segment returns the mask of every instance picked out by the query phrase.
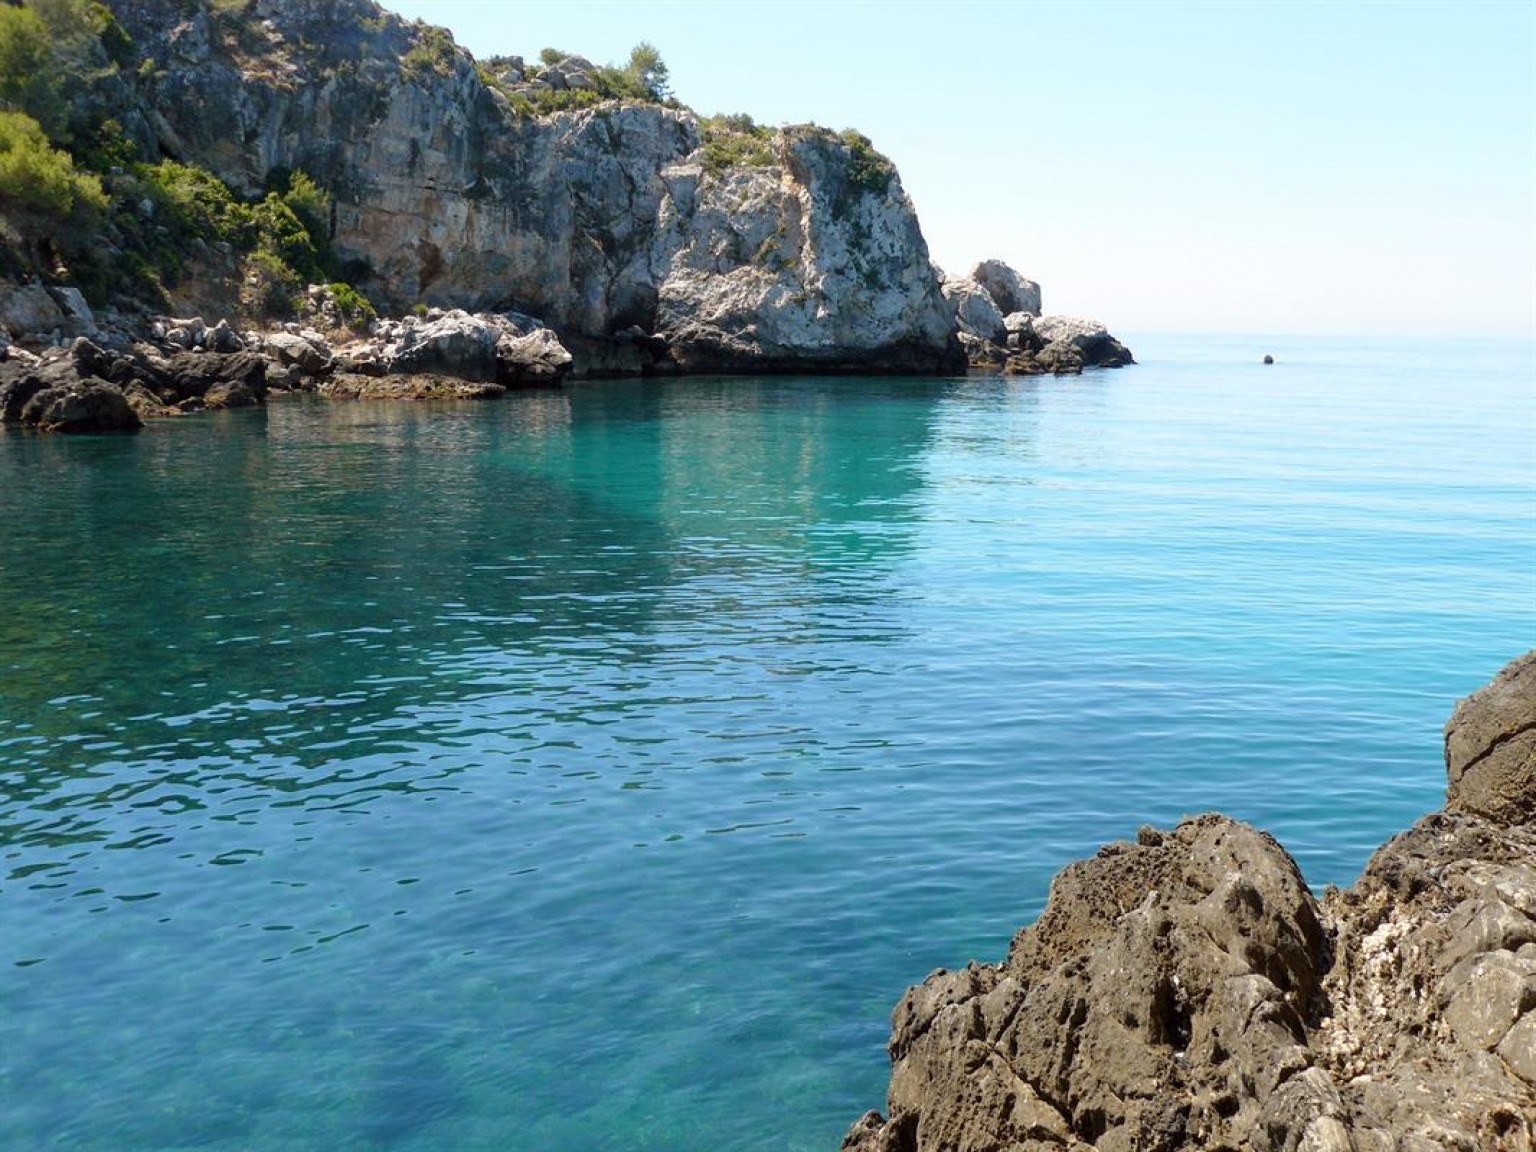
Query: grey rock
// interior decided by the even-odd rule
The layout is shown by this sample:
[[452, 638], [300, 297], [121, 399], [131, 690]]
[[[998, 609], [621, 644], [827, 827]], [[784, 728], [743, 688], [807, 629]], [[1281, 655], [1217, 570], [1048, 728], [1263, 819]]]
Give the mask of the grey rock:
[[1025, 278], [1004, 262], [995, 259], [981, 261], [971, 270], [970, 277], [990, 295], [1000, 312], [1004, 315], [1016, 312], [1038, 317], [1043, 310], [1040, 285]]
[[1445, 757], [1450, 783], [1447, 807], [1473, 812], [1504, 824], [1536, 819], [1536, 651], [1507, 666], [1493, 682], [1457, 703], [1445, 733]]
[[956, 278], [945, 281], [940, 288], [944, 296], [954, 307], [957, 326], [960, 333], [987, 342], [1002, 342], [1006, 335], [1004, 316], [989, 293], [972, 278]]
[[263, 338], [264, 351], [272, 358], [279, 367], [293, 367], [306, 376], [320, 377], [330, 371], [333, 365], [333, 356], [329, 346], [322, 337], [317, 341], [293, 332], [278, 331], [266, 334]]
[[87, 432], [136, 430], [142, 426], [142, 422], [120, 390], [102, 383], [84, 383], [76, 386], [50, 388], [36, 393], [25, 405], [20, 420], [45, 432]]
[[[936, 973], [904, 996], [893, 1014], [887, 1116], [866, 1112], [847, 1133], [844, 1152], [937, 1152], [950, 1149], [1189, 1150], [1196, 1152], [1381, 1152], [1532, 1149], [1536, 1142], [1536, 923], [1527, 912], [1536, 895], [1536, 822], [1528, 813], [1533, 789], [1517, 774], [1502, 777], [1498, 820], [1451, 806], [1384, 844], [1355, 885], [1316, 901], [1285, 850], [1265, 834], [1214, 813], [1190, 819], [1170, 831], [1145, 828], [1134, 843], [1114, 843], [1058, 874], [1040, 919], [1017, 934], [1005, 963]], [[1460, 706], [1453, 727], [1456, 765], [1520, 731], [1526, 656]], [[1058, 326], [1052, 346], [1072, 347], [1073, 329]]]
[[39, 284], [15, 285], [0, 283], [0, 325], [13, 338], [35, 337], [53, 330], [63, 322], [64, 315], [57, 302], [44, 286]]
[[[148, 104], [135, 119], [165, 152], [211, 169], [244, 194], [258, 195], [275, 169], [305, 169], [335, 193], [333, 245], [339, 257], [372, 270], [362, 283], [380, 306], [401, 314], [422, 303], [482, 312], [514, 307], [538, 315], [563, 338], [600, 343], [635, 324], [664, 339], [669, 369], [808, 368], [932, 372], [959, 367], [953, 326], [912, 207], [893, 169], [832, 132], [805, 126], [783, 129], [767, 144], [768, 165], [705, 171], [698, 118], [686, 110], [616, 101], [546, 116], [521, 115], [493, 98], [462, 52], [435, 70], [406, 63], [426, 33], [359, 1], [262, 0], [271, 29], [260, 68], [249, 67], [233, 39], [208, 34], [206, 14], [192, 18], [172, 0], [147, 0], [114, 10], [136, 43], [164, 72], [134, 98]], [[572, 56], [544, 73], [566, 84], [594, 71], [590, 63]], [[350, 38], [346, 69], [324, 51], [342, 31]]]

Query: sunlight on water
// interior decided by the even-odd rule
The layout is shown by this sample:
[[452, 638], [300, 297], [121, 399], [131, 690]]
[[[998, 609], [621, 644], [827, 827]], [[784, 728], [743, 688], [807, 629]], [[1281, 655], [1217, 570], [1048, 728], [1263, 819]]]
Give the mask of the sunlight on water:
[[1062, 864], [1138, 826], [1217, 806], [1276, 831], [1315, 883], [1349, 881], [1376, 843], [1439, 801], [1440, 729], [1453, 703], [1536, 638], [1536, 391], [1531, 346], [1147, 340], [1137, 369], [1058, 380], [702, 380], [592, 384], [465, 405], [272, 403], [267, 409], [186, 419], [125, 438], [0, 437], [0, 590], [0, 1005], [0, 1146], [9, 1149], [825, 1149], [884, 1092], [887, 1017], [897, 994], [936, 966], [999, 958]]

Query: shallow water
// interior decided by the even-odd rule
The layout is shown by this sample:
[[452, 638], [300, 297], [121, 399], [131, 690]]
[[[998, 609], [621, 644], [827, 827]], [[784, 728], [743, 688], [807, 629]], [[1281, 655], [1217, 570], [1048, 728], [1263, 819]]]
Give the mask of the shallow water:
[[135, 437], [0, 439], [0, 1147], [7, 1149], [826, 1149], [884, 1093], [887, 1016], [901, 990], [936, 966], [999, 958], [1061, 864], [1143, 824], [1217, 806], [1275, 831], [1316, 884], [1350, 881], [1376, 843], [1439, 801], [1440, 729], [1454, 701], [1536, 640], [1536, 353], [1531, 345], [1141, 339], [1138, 368], [1059, 380], [710, 379], [580, 385], [479, 404], [334, 404], [300, 401], [158, 425]]

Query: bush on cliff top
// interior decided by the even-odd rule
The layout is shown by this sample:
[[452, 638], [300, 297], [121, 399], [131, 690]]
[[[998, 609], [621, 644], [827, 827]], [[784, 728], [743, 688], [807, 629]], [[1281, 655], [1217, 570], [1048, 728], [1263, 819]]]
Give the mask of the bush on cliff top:
[[706, 172], [716, 176], [733, 167], [770, 165], [774, 159], [771, 144], [773, 129], [755, 123], [751, 116], [743, 114], [719, 114], [699, 120], [702, 142], [702, 159]]

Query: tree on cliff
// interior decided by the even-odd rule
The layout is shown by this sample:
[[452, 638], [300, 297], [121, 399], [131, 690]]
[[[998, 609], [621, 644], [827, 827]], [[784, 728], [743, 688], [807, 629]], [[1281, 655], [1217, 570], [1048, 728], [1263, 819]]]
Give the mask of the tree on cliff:
[[654, 100], [661, 101], [671, 95], [669, 84], [669, 70], [657, 49], [648, 42], [642, 41], [633, 48], [625, 71], [650, 94]]

